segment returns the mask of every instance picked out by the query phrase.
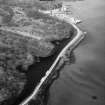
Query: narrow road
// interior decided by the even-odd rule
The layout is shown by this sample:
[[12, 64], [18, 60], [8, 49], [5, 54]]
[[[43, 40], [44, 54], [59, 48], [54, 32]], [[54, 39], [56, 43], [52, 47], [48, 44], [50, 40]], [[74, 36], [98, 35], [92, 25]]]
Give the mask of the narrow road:
[[46, 75], [42, 78], [40, 82], [34, 90], [32, 94], [24, 101], [19, 105], [29, 105], [27, 104], [32, 98], [36, 97], [36, 96], [40, 89], [45, 80], [49, 77], [52, 72], [53, 70], [54, 72], [54, 68], [58, 62], [60, 58], [64, 56], [65, 55], [67, 50], [70, 49], [71, 50], [80, 43], [80, 42], [85, 36], [83, 32], [77, 27], [74, 21], [71, 20], [73, 19], [69, 19], [69, 17], [64, 14], [64, 17], [63, 17], [59, 15], [57, 15], [57, 11], [55, 15], [53, 14], [52, 16], [55, 17], [56, 16], [58, 19], [63, 20], [66, 22], [70, 23], [75, 29], [77, 32], [77, 33], [73, 39], [73, 40], [68, 43], [62, 50], [58, 56], [55, 60], [51, 67], [49, 69], [46, 73]]
[[35, 33], [35, 35], [33, 34], [31, 34], [31, 30], [29, 33], [28, 29], [24, 31], [24, 29], [22, 30], [23, 29], [18, 30], [17, 28], [11, 27], [13, 28], [5, 27], [0, 27], [0, 30], [13, 33], [17, 34], [21, 36], [27, 37], [39, 40], [40, 41], [42, 39], [44, 39], [38, 35], [36, 35], [38, 33]]

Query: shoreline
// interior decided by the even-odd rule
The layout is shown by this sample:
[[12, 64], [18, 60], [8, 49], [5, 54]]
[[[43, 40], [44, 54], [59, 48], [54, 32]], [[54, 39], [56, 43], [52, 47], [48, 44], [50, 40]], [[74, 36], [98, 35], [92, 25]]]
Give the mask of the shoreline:
[[67, 50], [71, 50], [70, 51], [74, 49], [84, 38], [85, 36], [83, 32], [75, 25], [80, 22], [79, 20], [75, 20], [73, 17], [71, 18], [67, 15], [63, 13], [61, 12], [63, 11], [58, 11], [58, 8], [56, 12], [56, 10], [52, 11], [54, 10], [48, 11], [38, 11], [40, 12], [44, 12], [42, 13], [48, 14], [53, 17], [55, 18], [59, 18], [57, 19], [62, 20], [70, 24], [74, 27], [75, 30], [77, 30], [77, 33], [73, 39], [63, 48], [58, 56], [55, 60], [51, 67], [50, 68], [46, 73], [44, 77], [42, 78], [40, 82], [35, 88], [31, 95], [26, 99], [25, 98], [25, 102], [24, 100], [20, 105], [26, 105], [31, 99], [35, 98], [40, 90], [40, 89], [44, 82], [45, 81], [47, 80], [48, 77], [49, 79], [50, 73], [51, 75], [53, 71], [54, 73], [54, 68], [59, 61], [59, 59], [60, 59], [65, 56]]

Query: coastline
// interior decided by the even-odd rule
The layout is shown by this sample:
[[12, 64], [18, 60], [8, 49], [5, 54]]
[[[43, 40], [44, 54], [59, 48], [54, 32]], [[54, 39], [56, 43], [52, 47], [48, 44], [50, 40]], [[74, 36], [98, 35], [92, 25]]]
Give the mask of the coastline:
[[31, 99], [35, 98], [40, 90], [40, 89], [43, 84], [45, 80], [46, 82], [46, 80], [50, 75], [53, 71], [54, 73], [54, 68], [58, 62], [59, 60], [60, 59], [65, 56], [67, 50], [71, 50], [70, 51], [74, 49], [82, 40], [82, 38], [83, 40], [85, 36], [84, 33], [75, 25], [81, 21], [79, 20], [77, 20], [72, 17], [71, 19], [68, 15], [67, 15], [63, 13], [61, 12], [63, 11], [59, 11], [62, 13], [59, 13], [58, 9], [56, 10], [52, 11], [54, 10], [48, 11], [42, 11], [42, 10], [38, 12], [44, 12], [42, 13], [48, 14], [53, 17], [55, 18], [59, 18], [57, 19], [62, 20], [70, 24], [74, 27], [75, 30], [76, 28], [77, 33], [75, 37], [74, 36], [73, 40], [68, 43], [62, 50], [58, 56], [55, 60], [51, 67], [50, 68], [46, 73], [46, 75], [42, 78], [40, 82], [34, 90], [32, 94], [24, 101], [19, 105], [26, 105]]
[[93, 105], [105, 105], [105, 81], [104, 83], [105, 77], [105, 52], [104, 46], [105, 47], [105, 22], [105, 11], [104, 13], [105, 7], [105, 1], [103, 0], [85, 0], [81, 1], [71, 2], [71, 10], [73, 15], [81, 18], [83, 22], [80, 24], [78, 24], [78, 27], [82, 28], [81, 29], [86, 31], [87, 33], [86, 37], [73, 51], [75, 61], [73, 63], [65, 65], [60, 72], [60, 75], [58, 79], [54, 81], [54, 82], [50, 88], [49, 92], [50, 94], [50, 96], [48, 100], [48, 105], [71, 105], [88, 105], [86, 104]]

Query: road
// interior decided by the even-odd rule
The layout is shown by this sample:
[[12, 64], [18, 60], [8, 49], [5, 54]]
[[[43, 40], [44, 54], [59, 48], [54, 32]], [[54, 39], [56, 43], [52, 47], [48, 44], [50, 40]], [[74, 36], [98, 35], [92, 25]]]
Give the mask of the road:
[[[61, 13], [61, 15], [58, 14], [57, 16], [57, 11], [55, 15], [53, 14], [52, 16], [55, 17], [56, 16], [58, 19], [63, 20], [68, 23], [69, 23], [74, 27], [77, 32], [77, 33], [73, 39], [73, 40], [68, 43], [62, 50], [57, 57], [52, 65], [46, 73], [46, 75], [42, 78], [40, 82], [34, 90], [32, 94], [24, 101], [19, 105], [29, 105], [27, 103], [36, 96], [40, 89], [45, 80], [47, 79], [54, 70], [54, 68], [58, 62], [60, 58], [64, 56], [65, 55], [67, 50], [70, 49], [71, 50], [75, 48], [75, 46], [77, 46], [80, 42], [80, 40], [81, 42], [83, 38], [84, 40], [85, 34], [75, 25], [77, 24], [73, 21], [71, 20], [73, 19], [69, 19], [69, 17], [64, 14], [63, 16], [64, 16], [63, 18]], [[48, 11], [47, 13], [49, 13]], [[55, 10], [54, 11], [55, 13]]]

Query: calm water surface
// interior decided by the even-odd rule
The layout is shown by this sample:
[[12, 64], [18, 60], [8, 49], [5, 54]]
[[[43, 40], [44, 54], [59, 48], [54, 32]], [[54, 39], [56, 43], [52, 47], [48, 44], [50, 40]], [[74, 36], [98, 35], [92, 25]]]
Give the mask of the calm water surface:
[[78, 1], [70, 3], [72, 6], [71, 5], [71, 10], [75, 16], [79, 17], [84, 22], [78, 25], [83, 31], [87, 31], [87, 33], [86, 37], [82, 43], [74, 50], [75, 59], [75, 63], [70, 65], [65, 66], [61, 72], [60, 77], [52, 86], [50, 92], [51, 96], [49, 100], [49, 105], [105, 105], [105, 0], [86, 0], [82, 1]]

